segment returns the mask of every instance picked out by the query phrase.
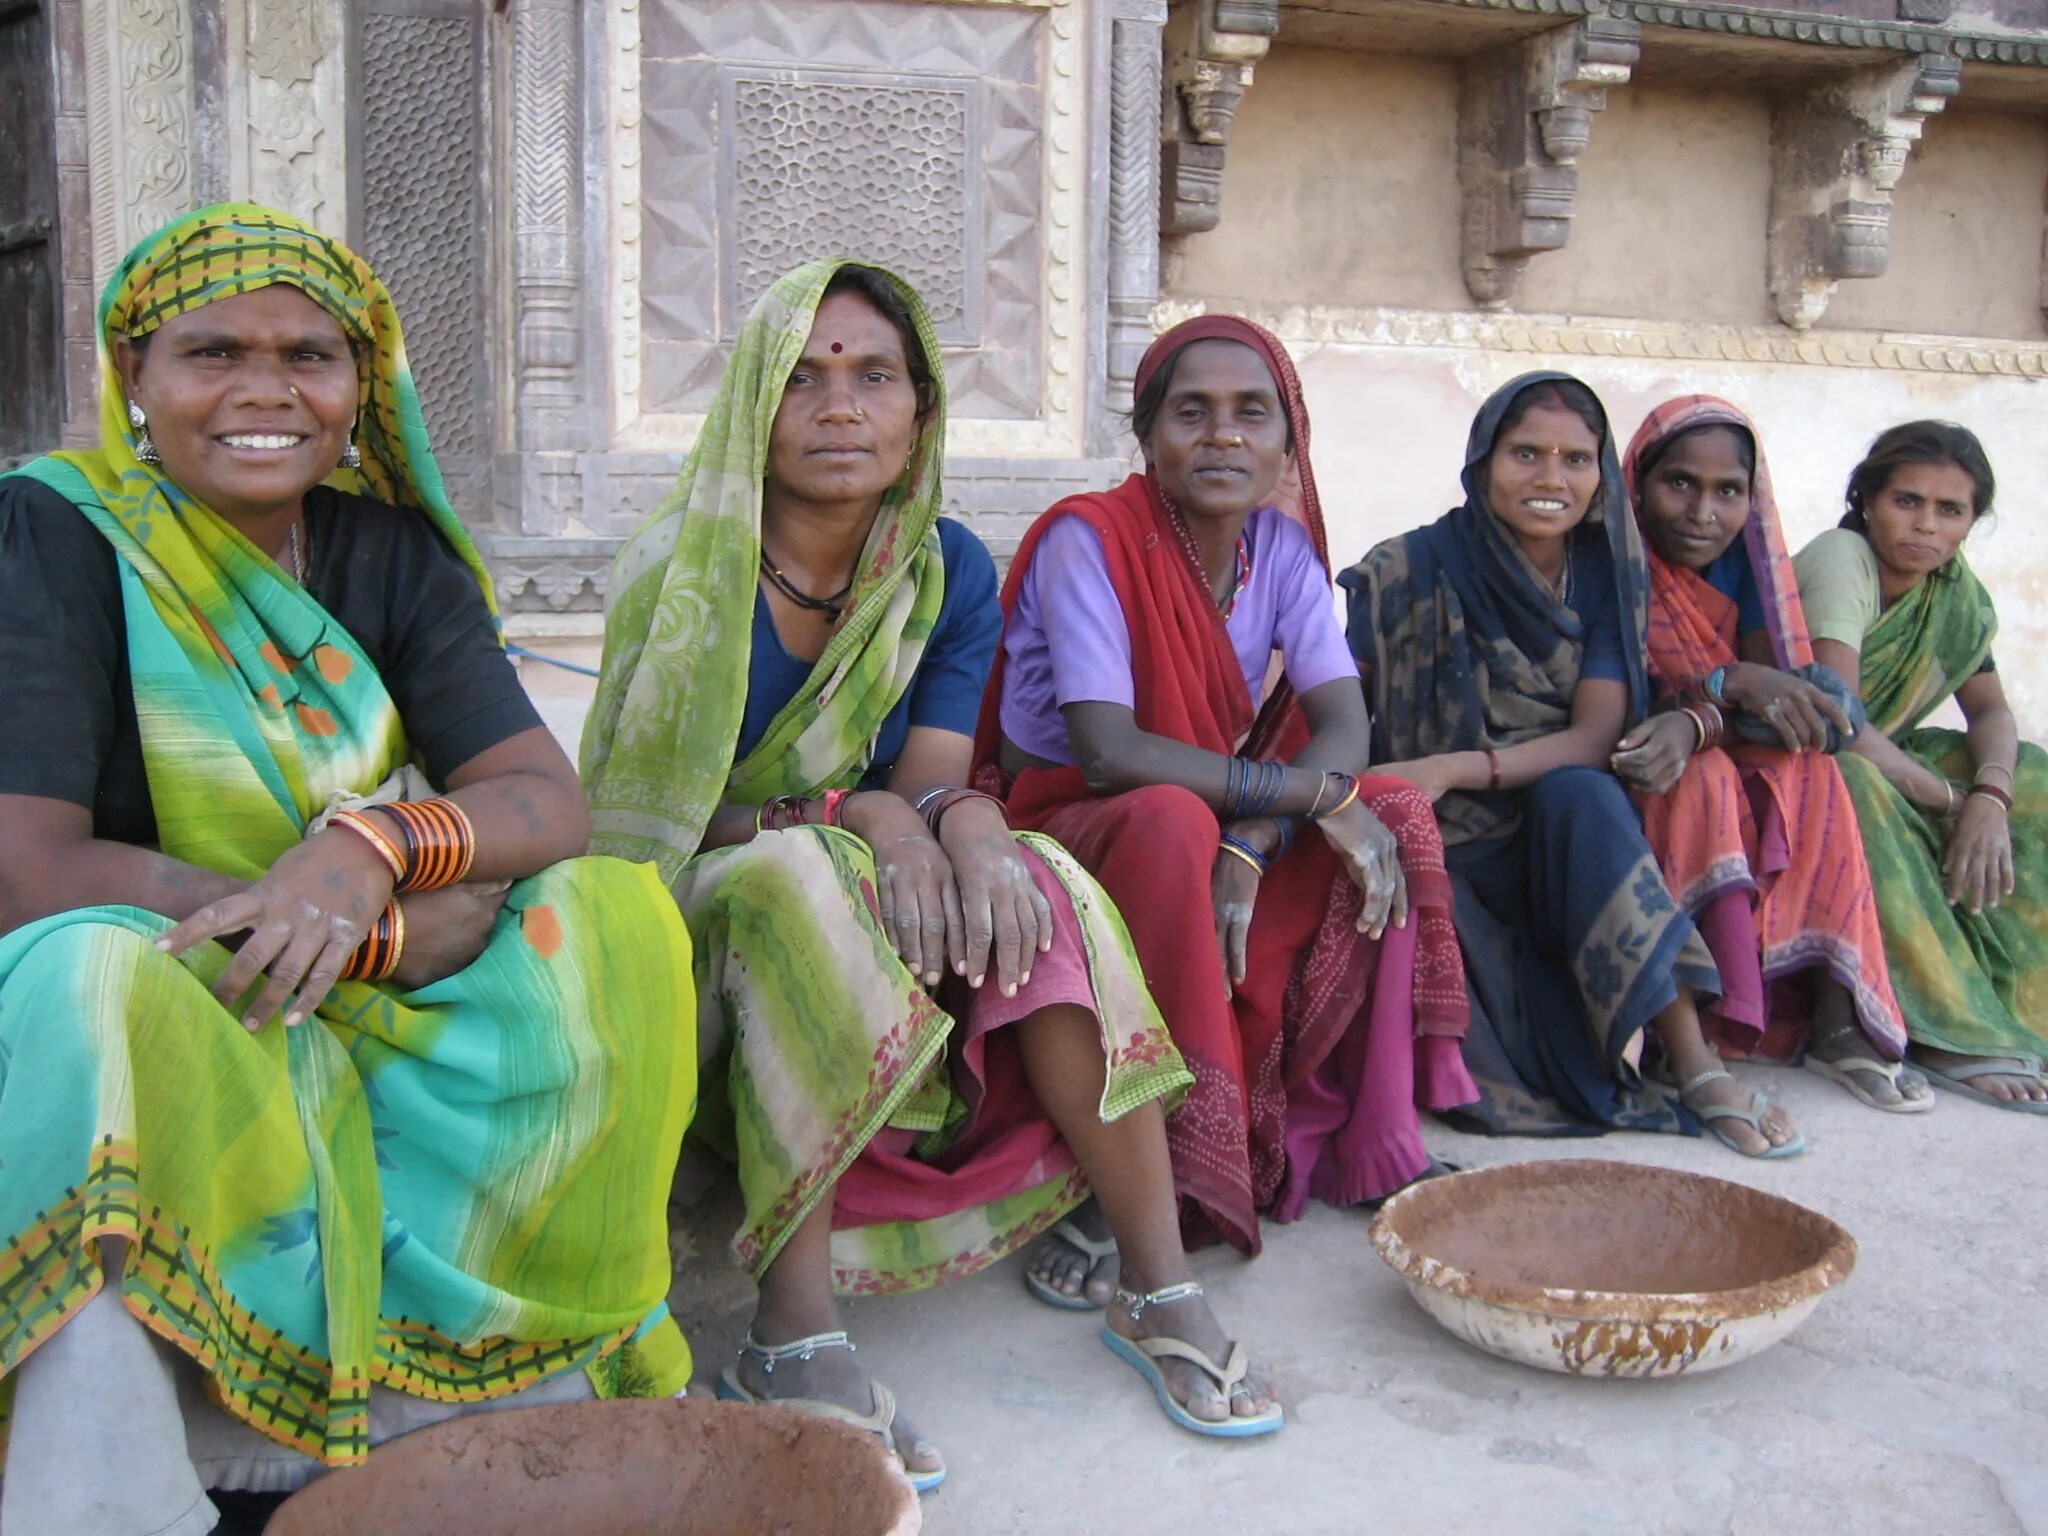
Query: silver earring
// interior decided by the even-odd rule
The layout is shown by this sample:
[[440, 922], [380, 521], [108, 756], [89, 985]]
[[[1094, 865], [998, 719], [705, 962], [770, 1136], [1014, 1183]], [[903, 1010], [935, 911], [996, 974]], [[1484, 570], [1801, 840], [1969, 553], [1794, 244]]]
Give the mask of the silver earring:
[[146, 415], [136, 403], [131, 401], [126, 405], [129, 423], [138, 435], [134, 451], [137, 461], [146, 465], [161, 465], [161, 456], [149, 434]]
[[359, 469], [362, 464], [362, 457], [354, 440], [356, 423], [352, 421], [349, 438], [338, 461], [338, 467], [345, 469]]

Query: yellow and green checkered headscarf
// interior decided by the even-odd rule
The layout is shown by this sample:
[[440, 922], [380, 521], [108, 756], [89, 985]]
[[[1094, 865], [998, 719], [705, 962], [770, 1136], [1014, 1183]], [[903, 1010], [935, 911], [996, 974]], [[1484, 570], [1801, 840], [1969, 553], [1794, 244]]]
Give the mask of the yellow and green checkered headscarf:
[[430, 448], [396, 309], [385, 285], [349, 247], [285, 213], [248, 203], [224, 203], [201, 209], [172, 222], [137, 244], [118, 266], [102, 296], [98, 313], [101, 441], [99, 453], [63, 454], [109, 495], [108, 509], [122, 518], [122, 503], [147, 499], [140, 477], [185, 503], [191, 500], [157, 469], [134, 460], [136, 433], [128, 421], [123, 387], [113, 360], [112, 339], [145, 337], [167, 321], [220, 299], [281, 283], [302, 291], [340, 324], [355, 353], [359, 382], [356, 442], [364, 462], [359, 470], [336, 470], [325, 482], [337, 489], [424, 511], [475, 573], [495, 611], [490, 580], [466, 530], [448, 502], [442, 477]]
[[408, 754], [401, 720], [374, 667], [353, 638], [256, 545], [157, 466], [140, 462], [113, 353], [115, 336], [146, 337], [168, 320], [221, 299], [282, 282], [298, 289], [336, 318], [351, 343], [358, 369], [360, 470], [335, 470], [327, 484], [423, 512], [471, 567], [489, 600], [490, 587], [476, 550], [450, 506], [427, 439], [392, 298], [366, 265], [342, 244], [279, 211], [230, 203], [189, 213], [142, 241], [118, 267], [100, 304], [101, 446], [95, 450], [50, 454], [20, 471], [58, 490], [106, 536], [120, 557], [131, 673], [161, 845], [176, 857], [249, 878], [261, 873], [333, 793], [365, 793]]

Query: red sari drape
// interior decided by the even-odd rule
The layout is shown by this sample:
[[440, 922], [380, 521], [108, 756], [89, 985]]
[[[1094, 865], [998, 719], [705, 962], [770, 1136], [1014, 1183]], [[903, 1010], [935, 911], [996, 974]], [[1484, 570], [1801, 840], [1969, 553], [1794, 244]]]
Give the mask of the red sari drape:
[[[1699, 924], [1721, 972], [1725, 993], [1706, 1016], [1710, 1030], [1727, 1053], [1781, 1060], [1796, 1056], [1810, 1021], [1810, 1002], [1801, 991], [1773, 985], [1801, 971], [1822, 966], [1850, 992], [1859, 1024], [1884, 1057], [1897, 1059], [1905, 1047], [1904, 1027], [1888, 974], [1874, 898], [1852, 801], [1836, 762], [1822, 754], [1734, 743], [1694, 755], [1675, 788], [1661, 796], [1638, 796], [1647, 835], [1676, 900]], [[1630, 445], [1623, 467], [1634, 503], [1638, 465], [1676, 434], [1720, 424], [1747, 432], [1756, 445], [1749, 520], [1740, 536], [1760, 597], [1776, 664], [1787, 669], [1812, 663], [1811, 646], [1762, 451], [1753, 423], [1732, 405], [1709, 396], [1690, 396], [1668, 402], [1647, 416]], [[1694, 571], [1650, 553], [1649, 665], [1659, 692], [1685, 690], [1713, 670], [1739, 661], [1738, 604]]]
[[[1175, 1172], [1192, 1237], [1210, 1230], [1248, 1253], [1259, 1250], [1258, 1214], [1296, 1215], [1310, 1193], [1344, 1203], [1386, 1193], [1426, 1167], [1413, 1106], [1448, 1107], [1477, 1098], [1458, 1053], [1468, 1014], [1463, 966], [1450, 918], [1452, 895], [1432, 807], [1405, 779], [1366, 777], [1360, 795], [1399, 840], [1411, 909], [1409, 924], [1373, 943], [1353, 927], [1362, 899], [1312, 828], [1262, 879], [1249, 934], [1247, 981], [1231, 995], [1214, 932], [1209, 879], [1219, 832], [1215, 813], [1190, 792], [1168, 785], [1094, 798], [1076, 768], [1029, 769], [1007, 783], [999, 767], [1003, 653], [984, 700], [976, 753], [981, 783], [1005, 792], [1013, 824], [1055, 835], [1102, 883], [1128, 925], [1153, 994], [1197, 1083], [1167, 1124]], [[1082, 517], [1097, 531], [1129, 631], [1137, 726], [1216, 753], [1288, 757], [1308, 739], [1300, 708], [1282, 684], [1257, 717], [1224, 621], [1147, 477], [1134, 475], [1114, 491], [1073, 497], [1055, 506], [1026, 533], [1005, 585], [1004, 611], [1011, 614], [1041, 535], [1058, 517]], [[1325, 548], [1296, 380], [1278, 343], [1242, 323], [1210, 319], [1166, 334], [1147, 361], [1205, 333], [1244, 341], [1266, 354], [1294, 422], [1301, 491], [1294, 512]], [[1388, 1082], [1390, 1066], [1400, 1068], [1399, 1104], [1366, 1086]], [[1406, 1135], [1383, 1136], [1387, 1115], [1405, 1116]], [[1290, 1100], [1302, 1111], [1290, 1128]]]

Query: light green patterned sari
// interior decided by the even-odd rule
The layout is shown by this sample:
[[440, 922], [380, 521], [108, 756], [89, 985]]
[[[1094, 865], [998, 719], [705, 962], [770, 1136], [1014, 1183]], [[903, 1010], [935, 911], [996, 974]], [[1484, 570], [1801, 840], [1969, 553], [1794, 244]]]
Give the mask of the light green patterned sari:
[[[933, 1186], [976, 1191], [965, 1205], [934, 1192], [911, 1218], [846, 1224], [843, 1198], [833, 1239], [834, 1279], [843, 1290], [904, 1290], [975, 1271], [1029, 1240], [1086, 1196], [1086, 1186], [1062, 1147], [995, 1191], [959, 1164], [972, 1133], [952, 1019], [896, 957], [875, 913], [873, 854], [851, 833], [816, 827], [760, 834], [744, 845], [699, 853], [704, 831], [719, 803], [759, 804], [780, 793], [814, 796], [861, 782], [883, 723], [914, 682], [946, 593], [939, 533], [944, 392], [902, 476], [886, 495], [856, 572], [848, 618], [753, 751], [734, 761], [747, 699], [769, 434], [828, 282], [844, 261], [813, 262], [776, 282], [745, 324], [700, 436], [671, 494], [627, 544], [613, 569], [602, 675], [581, 753], [600, 851], [655, 861], [674, 890], [694, 939], [704, 1100], [695, 1131], [737, 1164], [747, 1211], [734, 1251], [756, 1273], [768, 1267], [798, 1225], [885, 1130], [927, 1162]], [[1020, 839], [1051, 873], [1075, 918], [1110, 1071], [1100, 1113], [1111, 1120], [1190, 1081], [1146, 991], [1128, 935], [1109, 900], [1054, 842], [1027, 834]], [[916, 291], [891, 276], [936, 372], [939, 345]]]
[[[603, 1394], [672, 1394], [688, 1381], [690, 1356], [668, 1312], [667, 1187], [694, 1094], [688, 939], [653, 870], [583, 858], [515, 884], [483, 954], [464, 971], [416, 991], [345, 982], [304, 1026], [248, 1033], [208, 990], [228, 956], [211, 944], [177, 960], [155, 948], [169, 921], [131, 906], [70, 910], [0, 937], [0, 1376], [10, 1371], [103, 1287], [97, 1238], [128, 1241], [121, 1295], [130, 1311], [204, 1369], [222, 1406], [273, 1439], [336, 1466], [364, 1458], [372, 1383], [442, 1402], [496, 1398], [563, 1371], [587, 1369]], [[297, 287], [337, 318], [357, 350], [364, 466], [331, 482], [421, 510], [489, 585], [434, 469], [389, 294], [348, 250], [288, 217], [244, 204], [190, 214], [141, 244], [116, 271], [102, 304], [102, 447], [40, 460], [24, 472], [61, 493], [116, 549], [134, 702], [162, 852], [243, 880], [260, 878], [334, 796], [367, 795], [409, 757], [404, 724], [370, 658], [342, 626], [238, 531], [137, 455], [107, 343], [223, 297], [280, 282]]]
[[[1906, 799], [1867, 759], [1846, 751], [1837, 758], [1855, 803], [1895, 989], [1913, 1042], [1965, 1055], [2042, 1061], [2048, 1054], [2048, 752], [2023, 741], [2017, 760], [2010, 817], [2015, 889], [2000, 905], [1977, 914], [1948, 903], [1942, 882], [1946, 840], [1942, 818]], [[1862, 640], [1860, 687], [1871, 725], [1932, 770], [1967, 787], [1975, 769], [1963, 733], [1920, 724], [1975, 674], [1988, 656], [1999, 624], [1992, 598], [1961, 553], [1882, 611]], [[1852, 534], [1823, 534], [1838, 555]], [[1867, 580], [1875, 590], [1876, 566], [1867, 561]], [[1818, 543], [1800, 556], [1805, 568]]]

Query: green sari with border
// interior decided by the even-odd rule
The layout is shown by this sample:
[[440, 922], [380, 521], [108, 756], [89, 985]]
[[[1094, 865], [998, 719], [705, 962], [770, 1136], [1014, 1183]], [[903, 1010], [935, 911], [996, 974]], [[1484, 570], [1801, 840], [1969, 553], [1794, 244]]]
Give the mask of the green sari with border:
[[[2037, 1063], [2048, 1057], [2048, 752], [2023, 741], [2015, 770], [2010, 818], [2015, 887], [1999, 906], [1974, 914], [1947, 901], [1941, 869], [1946, 846], [1943, 818], [1910, 802], [1866, 759], [1847, 751], [1837, 758], [1855, 803], [1893, 981], [1912, 1042], [1970, 1056], [2017, 1058]], [[1950, 780], [1968, 784], [1975, 768], [1963, 732], [1920, 724], [1979, 670], [1990, 651], [1999, 624], [1991, 596], [1961, 553], [1881, 612], [1860, 646], [1862, 696], [1872, 724], [1909, 755]], [[1822, 539], [1856, 537], [1837, 530]]]
[[[694, 938], [703, 1104], [693, 1133], [737, 1164], [746, 1212], [733, 1251], [757, 1275], [881, 1130], [915, 1132], [917, 1156], [942, 1162], [969, 1115], [947, 1057], [955, 1022], [896, 957], [878, 921], [873, 853], [853, 834], [821, 826], [761, 834], [742, 846], [698, 851], [717, 806], [854, 787], [867, 771], [881, 725], [912, 685], [945, 596], [939, 532], [944, 428], [943, 391], [899, 480], [889, 489], [856, 569], [848, 616], [800, 688], [745, 757], [735, 758], [746, 702], [770, 429], [828, 283], [843, 259], [803, 266], [772, 285], [741, 330], [720, 387], [675, 488], [622, 550], [612, 570], [602, 675], [582, 743], [598, 851], [655, 862], [671, 885]], [[832, 1236], [834, 1281], [842, 1291], [905, 1291], [976, 1271], [1026, 1243], [1086, 1197], [1086, 1182], [1071, 1166], [1035, 1172], [995, 1198], [916, 1219], [839, 1227]], [[1177, 1098], [1191, 1081], [1151, 1000], [1127, 931], [1107, 896], [1054, 842], [1028, 833], [1018, 840], [1041, 858], [1072, 900], [1093, 986], [1109, 1074], [1099, 1112], [1110, 1121], [1153, 1099]], [[928, 359], [942, 356], [924, 304], [908, 284], [890, 274]]]
[[[462, 972], [408, 993], [388, 984], [342, 983], [303, 1026], [247, 1032], [210, 991], [229, 955], [210, 943], [177, 959], [156, 948], [170, 921], [126, 905], [66, 911], [0, 936], [0, 1381], [104, 1286], [97, 1239], [127, 1241], [120, 1297], [137, 1319], [200, 1365], [216, 1402], [272, 1439], [335, 1467], [364, 1459], [372, 1383], [443, 1403], [499, 1398], [566, 1370], [586, 1370], [601, 1395], [672, 1395], [688, 1383], [691, 1357], [668, 1311], [667, 1187], [694, 1096], [688, 937], [654, 870], [595, 857], [563, 863], [513, 885], [482, 955]], [[434, 468], [389, 294], [350, 251], [286, 216], [244, 204], [189, 214], [140, 244], [118, 268], [101, 303], [102, 447], [40, 459], [22, 472], [61, 493], [116, 549], [136, 716], [162, 853], [243, 880], [258, 879], [336, 798], [369, 795], [410, 757], [403, 723], [367, 654], [331, 616], [231, 525], [137, 455], [109, 345], [218, 298], [286, 282], [335, 315], [357, 351], [363, 467], [329, 482], [419, 509], [490, 586]]]

